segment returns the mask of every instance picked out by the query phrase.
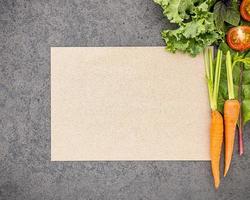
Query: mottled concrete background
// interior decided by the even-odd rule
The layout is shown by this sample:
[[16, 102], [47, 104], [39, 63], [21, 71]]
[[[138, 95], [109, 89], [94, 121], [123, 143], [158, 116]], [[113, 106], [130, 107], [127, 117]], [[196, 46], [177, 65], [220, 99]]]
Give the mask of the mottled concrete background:
[[149, 0], [0, 0], [0, 200], [7, 200], [32, 200], [86, 199], [98, 200], [107, 199], [114, 200], [118, 199], [135, 200], [143, 199], [158, 200], [162, 199], [173, 200], [210, 200], [214, 199], [237, 200], [246, 200], [250, 198], [250, 126], [245, 129], [246, 155], [241, 158], [235, 153], [235, 158], [227, 178], [222, 180], [222, 185], [218, 192], [214, 191], [212, 181], [209, 162], [50, 162], [50, 46], [138, 46], [163, 45], [159, 33], [160, 29], [171, 26], [162, 17], [160, 9]]

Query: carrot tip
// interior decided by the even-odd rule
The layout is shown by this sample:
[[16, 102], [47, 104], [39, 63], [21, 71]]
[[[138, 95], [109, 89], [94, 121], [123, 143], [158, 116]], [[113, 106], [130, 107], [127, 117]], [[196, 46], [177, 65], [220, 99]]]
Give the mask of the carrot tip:
[[220, 183], [219, 183], [215, 185], [215, 186], [216, 191], [219, 187]]
[[225, 164], [224, 172], [224, 176], [225, 178], [228, 172], [230, 167], [230, 162], [229, 164]]
[[226, 177], [228, 171], [227, 169], [224, 173], [224, 177]]
[[230, 162], [228, 166], [227, 162], [225, 165], [224, 172], [224, 178], [227, 174], [230, 166]]

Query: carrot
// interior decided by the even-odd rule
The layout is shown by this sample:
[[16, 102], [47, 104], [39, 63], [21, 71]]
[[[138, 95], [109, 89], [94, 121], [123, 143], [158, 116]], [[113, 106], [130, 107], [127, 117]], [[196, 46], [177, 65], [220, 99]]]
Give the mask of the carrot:
[[231, 100], [227, 100], [224, 105], [224, 114], [225, 132], [225, 164], [224, 175], [225, 177], [229, 169], [232, 157], [233, 149], [234, 145], [235, 135], [236, 125], [238, 120], [240, 108], [240, 104], [238, 100], [233, 99]]
[[227, 78], [228, 88], [229, 100], [225, 101], [224, 108], [224, 113], [225, 133], [225, 164], [224, 175], [225, 177], [229, 169], [232, 158], [234, 144], [235, 134], [236, 127], [239, 116], [240, 110], [240, 105], [239, 101], [235, 99], [233, 83], [232, 70], [232, 61], [230, 52], [228, 51], [226, 56], [226, 60]]
[[211, 50], [210, 48], [205, 50], [204, 55], [205, 57], [206, 75], [208, 87], [210, 105], [211, 109], [211, 113], [210, 136], [210, 150], [211, 164], [212, 172], [214, 179], [214, 185], [216, 189], [219, 187], [220, 181], [220, 159], [221, 151], [223, 140], [223, 119], [221, 114], [217, 110], [217, 100], [220, 80], [221, 66], [222, 54], [221, 50], [218, 50], [216, 62], [216, 67], [214, 70], [212, 55], [212, 48]]
[[212, 111], [211, 114], [210, 136], [210, 152], [211, 162], [212, 172], [214, 179], [214, 183], [216, 190], [219, 186], [220, 182], [220, 157], [223, 140], [223, 119], [221, 114], [217, 111]]

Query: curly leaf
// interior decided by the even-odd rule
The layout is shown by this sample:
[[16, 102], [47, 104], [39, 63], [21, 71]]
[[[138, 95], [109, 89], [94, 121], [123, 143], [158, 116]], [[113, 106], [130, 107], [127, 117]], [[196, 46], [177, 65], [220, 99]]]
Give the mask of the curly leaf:
[[211, 45], [215, 42], [220, 38], [220, 35], [215, 31], [215, 27], [213, 21], [213, 17], [212, 13], [206, 13], [199, 18], [197, 17], [192, 21], [184, 23], [177, 29], [173, 30], [166, 30], [162, 31], [162, 37], [164, 40], [166, 44], [166, 49], [172, 52], [176, 52], [178, 50], [185, 53], [186, 52], [194, 56], [198, 54], [203, 51], [204, 48]]
[[180, 26], [174, 30], [162, 30], [162, 37], [166, 44], [166, 49], [172, 52], [180, 51], [184, 53], [188, 53], [193, 56], [195, 56], [204, 50], [203, 49], [213, 44], [222, 39], [221, 33], [218, 32], [215, 26], [213, 13], [209, 11], [211, 7], [214, 3], [214, 0], [184, 0], [186, 1], [178, 0], [154, 0], [154, 2], [160, 5], [163, 9], [163, 13], [172, 23], [176, 23]]
[[162, 7], [164, 16], [165, 16], [173, 23], [179, 23], [183, 21], [184, 19], [188, 19], [189, 18], [189, 14], [188, 14], [194, 5], [194, 1], [192, 0], [184, 0], [186, 1], [178, 0], [154, 0], [154, 2], [158, 4]]

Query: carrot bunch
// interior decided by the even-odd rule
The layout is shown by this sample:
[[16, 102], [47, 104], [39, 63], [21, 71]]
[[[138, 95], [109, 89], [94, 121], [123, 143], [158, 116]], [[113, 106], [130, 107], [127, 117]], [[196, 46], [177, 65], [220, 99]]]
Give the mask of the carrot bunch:
[[229, 169], [232, 157], [234, 142], [236, 125], [238, 120], [240, 109], [240, 105], [239, 100], [235, 99], [233, 82], [232, 69], [232, 59], [229, 50], [226, 55], [227, 84], [228, 90], [228, 100], [225, 101], [224, 108], [224, 113], [223, 117], [217, 109], [218, 89], [219, 91], [220, 78], [222, 59], [222, 51], [218, 50], [216, 59], [215, 68], [213, 62], [212, 49], [206, 49], [204, 53], [205, 59], [206, 73], [211, 111], [210, 137], [210, 152], [212, 173], [214, 178], [214, 183], [216, 190], [219, 186], [220, 182], [220, 162], [221, 152], [223, 141], [223, 132], [225, 126], [225, 164], [224, 175], [225, 177]]

